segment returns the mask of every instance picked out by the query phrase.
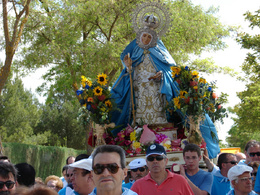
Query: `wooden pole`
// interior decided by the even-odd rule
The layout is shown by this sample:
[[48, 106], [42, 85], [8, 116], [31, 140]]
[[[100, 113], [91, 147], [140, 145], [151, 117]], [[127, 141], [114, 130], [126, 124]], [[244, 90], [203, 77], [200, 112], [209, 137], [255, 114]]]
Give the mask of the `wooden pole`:
[[[130, 81], [131, 95], [132, 110], [133, 118], [133, 124], [136, 125], [135, 111], [134, 104], [133, 90], [133, 86], [132, 73], [132, 64], [129, 66]], [[132, 63], [131, 62], [130, 61], [130, 53], [128, 53], [128, 64]]]

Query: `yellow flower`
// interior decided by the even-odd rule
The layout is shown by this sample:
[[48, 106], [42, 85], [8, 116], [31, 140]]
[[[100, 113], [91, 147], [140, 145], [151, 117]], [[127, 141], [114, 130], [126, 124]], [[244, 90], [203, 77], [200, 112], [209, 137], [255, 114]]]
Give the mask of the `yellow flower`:
[[81, 78], [81, 82], [86, 82], [87, 78], [86, 77], [82, 75]]
[[168, 149], [172, 148], [171, 147], [171, 145], [169, 144], [164, 144], [162, 145]]
[[198, 90], [198, 86], [197, 86], [192, 87], [196, 90], [197, 88]]
[[94, 95], [99, 96], [103, 95], [102, 94], [103, 89], [100, 87], [98, 86], [93, 89]]
[[201, 78], [200, 77], [199, 82], [202, 83], [206, 84], [207, 83], [206, 79]]
[[92, 81], [88, 79], [86, 79], [86, 82], [89, 87], [93, 86], [92, 85]]
[[107, 82], [107, 78], [106, 80], [107, 76], [107, 75], [103, 73], [101, 75], [100, 73], [97, 77], [97, 82], [101, 85], [105, 85]]
[[92, 82], [84, 76], [82, 74], [81, 79], [81, 84], [84, 89], [86, 85], [86, 84], [91, 87], [92, 86]]
[[199, 73], [197, 71], [194, 71], [190, 74], [192, 74], [193, 78], [199, 78], [199, 74], [198, 76]]
[[141, 147], [141, 146], [140, 142], [133, 142], [133, 147], [136, 149]]
[[105, 109], [107, 108], [103, 107], [99, 110], [104, 113], [108, 111]]
[[130, 133], [130, 141], [136, 141], [136, 131], [134, 131]]
[[180, 106], [180, 104], [179, 97], [175, 97], [177, 98], [174, 98], [174, 103], [177, 108], [180, 109], [181, 104]]
[[112, 108], [112, 104], [110, 100], [106, 100], [108, 101], [105, 101], [105, 105], [109, 108]]
[[173, 72], [172, 74], [175, 78], [175, 74], [178, 75], [180, 74], [181, 70], [181, 68], [180, 67], [172, 66], [171, 69]]
[[187, 91], [180, 91], [180, 98], [185, 98], [185, 94], [187, 94]]

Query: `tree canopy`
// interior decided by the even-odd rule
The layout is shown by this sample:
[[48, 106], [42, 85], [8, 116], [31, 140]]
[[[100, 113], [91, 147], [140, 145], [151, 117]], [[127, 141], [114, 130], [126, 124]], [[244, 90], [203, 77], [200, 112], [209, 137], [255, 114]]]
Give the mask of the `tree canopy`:
[[[241, 146], [243, 147], [248, 140], [253, 139], [260, 140], [259, 131], [260, 133], [260, 106], [259, 108], [260, 102], [260, 34], [252, 35], [242, 32], [238, 35], [237, 42], [241, 44], [242, 48], [249, 49], [245, 60], [242, 66], [242, 69], [245, 74], [244, 75], [243, 80], [247, 82], [246, 90], [238, 93], [238, 97], [240, 98], [241, 102], [234, 107], [233, 112], [238, 116], [235, 118], [233, 118], [234, 122], [234, 126], [232, 128], [229, 132], [230, 137], [227, 139], [231, 146]], [[248, 12], [245, 15], [246, 20], [250, 21], [250, 28], [260, 28], [260, 9], [255, 12], [255, 14]]]

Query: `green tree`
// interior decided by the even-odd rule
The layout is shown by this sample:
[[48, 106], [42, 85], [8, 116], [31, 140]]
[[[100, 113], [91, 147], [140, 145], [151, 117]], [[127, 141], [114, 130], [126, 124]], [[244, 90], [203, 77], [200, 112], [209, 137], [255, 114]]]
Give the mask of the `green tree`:
[[[227, 139], [229, 144], [232, 146], [246, 145], [245, 144], [248, 140], [253, 139], [260, 140], [259, 131], [260, 133], [260, 106], [259, 108], [260, 102], [260, 34], [252, 35], [243, 32], [238, 35], [237, 41], [241, 44], [242, 48], [251, 49], [247, 56], [242, 66], [242, 69], [245, 74], [244, 75], [243, 80], [247, 82], [246, 86], [246, 90], [238, 93], [241, 103], [237, 104], [232, 111], [238, 116], [234, 119], [234, 125], [229, 132], [230, 137]], [[245, 15], [246, 20], [250, 21], [250, 25], [251, 29], [260, 27], [260, 9], [255, 12], [255, 14], [248, 12]]]
[[5, 60], [4, 65], [0, 65], [0, 94], [3, 89], [6, 82], [11, 71], [11, 67], [13, 59], [22, 35], [24, 28], [25, 25], [29, 16], [29, 6], [31, 2], [31, 0], [21, 1], [12, 1], [2, 0], [2, 13], [1, 15], [3, 19], [3, 24], [4, 40], [5, 42], [1, 44], [5, 45]]
[[42, 111], [42, 116], [41, 114], [40, 120], [34, 132], [42, 134], [50, 131], [51, 136], [49, 136], [48, 141], [45, 145], [59, 146], [63, 146], [71, 148], [80, 149], [86, 149], [86, 132], [82, 126], [78, 123], [77, 118], [78, 116], [77, 111], [80, 106], [75, 100], [73, 100], [74, 96], [69, 93], [65, 93], [61, 94], [56, 94], [50, 97], [52, 103], [48, 103], [41, 107]]
[[16, 77], [13, 81], [9, 79], [6, 84], [2, 91], [2, 95], [0, 97], [0, 132], [1, 138], [3, 142], [15, 142], [31, 144], [44, 143], [47, 139], [46, 135], [37, 134], [39, 135], [34, 134], [34, 129], [39, 121], [41, 113], [39, 109], [39, 105], [38, 101], [29, 90], [25, 90], [21, 80]]

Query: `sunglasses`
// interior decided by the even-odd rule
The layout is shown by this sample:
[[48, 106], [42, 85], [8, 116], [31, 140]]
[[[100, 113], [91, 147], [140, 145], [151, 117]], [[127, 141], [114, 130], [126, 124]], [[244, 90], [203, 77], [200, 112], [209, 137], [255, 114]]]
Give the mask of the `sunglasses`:
[[256, 171], [255, 173], [251, 173], [252, 176], [256, 176], [257, 175]]
[[254, 152], [250, 153], [249, 154], [250, 157], [254, 157], [255, 155], [260, 156], [260, 152], [258, 152], [252, 153]]
[[236, 161], [232, 161], [228, 162], [223, 162], [226, 163], [230, 163], [234, 165], [238, 164], [238, 162]]
[[1, 190], [4, 186], [5, 185], [8, 189], [12, 189], [14, 186], [15, 182], [11, 181], [8, 181], [4, 182], [0, 181], [0, 188]]
[[139, 170], [141, 172], [143, 172], [147, 169], [143, 167], [138, 167], [140, 168], [131, 169], [131, 171], [136, 172]]
[[66, 174], [67, 177], [69, 177], [73, 176], [73, 173], [69, 174]]
[[156, 156], [149, 156], [145, 159], [148, 159], [146, 160], [151, 162], [155, 160], [154, 159], [158, 160], [156, 161], [160, 161], [164, 159], [164, 156], [162, 155], [158, 155]]
[[117, 173], [120, 167], [115, 163], [110, 163], [112, 164], [96, 164], [93, 168], [94, 173], [98, 175], [102, 174], [104, 171], [106, 167], [107, 169], [110, 173], [115, 174]]

